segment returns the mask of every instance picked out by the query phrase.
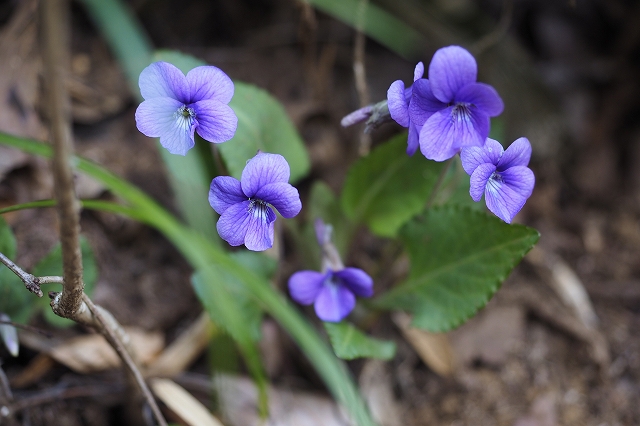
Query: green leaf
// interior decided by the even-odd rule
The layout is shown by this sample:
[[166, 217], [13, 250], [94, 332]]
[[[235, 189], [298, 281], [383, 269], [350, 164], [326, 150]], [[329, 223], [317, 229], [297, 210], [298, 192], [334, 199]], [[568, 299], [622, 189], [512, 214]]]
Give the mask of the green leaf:
[[220, 152], [231, 175], [239, 179], [248, 159], [254, 157], [258, 150], [270, 153], [275, 153], [283, 155], [289, 163], [291, 170], [290, 182], [295, 182], [307, 174], [310, 167], [310, 161], [303, 142], [280, 102], [265, 91], [255, 86], [235, 81], [235, 92], [230, 105], [238, 117], [238, 126], [235, 136], [229, 141], [218, 146]]
[[[21, 280], [8, 268], [0, 263], [0, 312], [9, 315], [16, 322], [23, 323], [27, 321], [31, 314], [33, 305], [38, 298], [27, 290]], [[16, 243], [15, 238], [11, 229], [4, 219], [0, 216], [0, 252], [13, 261], [15, 261], [16, 251]]]
[[407, 281], [380, 296], [374, 303], [381, 308], [407, 310], [414, 314], [413, 326], [435, 332], [444, 332], [460, 325], [486, 304], [512, 270], [539, 239], [539, 233], [534, 229], [519, 225], [509, 225], [494, 216], [454, 207], [432, 209], [408, 223], [401, 230], [400, 237], [409, 253], [411, 268]]
[[[84, 292], [91, 297], [98, 277], [98, 270], [93, 251], [85, 236], [80, 236], [80, 245], [82, 258], [83, 272]], [[63, 266], [61, 245], [58, 243], [44, 258], [39, 261], [33, 269], [32, 274], [36, 276], [63, 276]], [[69, 327], [75, 324], [73, 321], [55, 315], [51, 309], [49, 303], [49, 298], [45, 297], [39, 299], [37, 304], [39, 308], [43, 310], [44, 318], [52, 325], [62, 328]], [[61, 284], [48, 284], [45, 293], [49, 291], [61, 291], [62, 287]]]
[[329, 336], [331, 344], [336, 355], [340, 358], [348, 360], [359, 358], [373, 358], [385, 360], [389, 360], [395, 355], [396, 347], [394, 342], [376, 339], [368, 336], [351, 324], [343, 321], [339, 323], [324, 322], [324, 326]]
[[369, 156], [360, 159], [350, 169], [346, 180], [341, 199], [343, 208], [348, 217], [354, 221], [366, 223], [375, 234], [392, 238], [405, 221], [422, 211], [437, 181], [443, 165], [426, 159], [418, 153], [410, 158], [406, 153], [407, 134], [401, 134], [373, 150]]

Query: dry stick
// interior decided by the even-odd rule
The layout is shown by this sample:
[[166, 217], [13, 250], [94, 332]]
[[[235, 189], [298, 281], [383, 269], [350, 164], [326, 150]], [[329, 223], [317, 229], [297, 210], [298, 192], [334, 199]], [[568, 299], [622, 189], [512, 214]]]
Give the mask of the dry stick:
[[[365, 56], [365, 48], [366, 38], [363, 29], [365, 12], [369, 2], [368, 0], [360, 0], [358, 6], [356, 21], [356, 31], [354, 47], [354, 61], [353, 66], [355, 82], [359, 99], [360, 109], [370, 104], [368, 89], [366, 79]], [[359, 154], [364, 157], [369, 153], [371, 145], [371, 135], [365, 132], [360, 135]]]
[[84, 287], [82, 276], [82, 261], [79, 240], [80, 227], [79, 220], [80, 204], [75, 196], [71, 163], [73, 149], [70, 120], [70, 101], [65, 85], [66, 64], [68, 64], [68, 7], [67, 0], [43, 0], [41, 4], [41, 16], [43, 25], [44, 51], [44, 66], [49, 118], [51, 127], [54, 151], [53, 160], [54, 190], [60, 224], [60, 235], [63, 259], [63, 291], [61, 297], [54, 300], [52, 307], [55, 313], [66, 318], [73, 318], [80, 306]]
[[23, 282], [29, 291], [42, 298], [43, 294], [40, 285], [54, 283], [62, 284], [62, 277], [53, 277], [49, 276], [41, 277], [37, 277], [24, 271], [3, 254], [0, 252], [0, 261], [19, 277]]
[[148, 402], [152, 411], [158, 422], [162, 426], [167, 426], [163, 416], [143, 377], [129, 353], [120, 340], [120, 338], [107, 323], [108, 319], [104, 316], [104, 312], [90, 300], [86, 294], [83, 294], [83, 300], [87, 305], [93, 314], [104, 326], [102, 330], [104, 335], [118, 353], [125, 364], [129, 369], [139, 386]]
[[55, 296], [51, 302], [51, 307], [57, 315], [94, 326], [104, 334], [129, 368], [139, 385], [159, 424], [166, 425], [165, 421], [131, 357], [123, 345], [124, 331], [119, 334], [113, 330], [122, 330], [113, 317], [97, 308], [83, 292], [84, 284], [82, 278], [82, 261], [79, 240], [80, 227], [79, 220], [80, 204], [75, 195], [71, 159], [73, 152], [69, 109], [70, 101], [65, 86], [65, 78], [66, 66], [69, 62], [68, 41], [68, 0], [42, 0], [41, 16], [43, 24], [45, 78], [48, 97], [49, 118], [51, 123], [54, 153], [53, 158], [53, 167], [55, 195], [60, 224], [60, 235], [63, 259], [63, 292]]

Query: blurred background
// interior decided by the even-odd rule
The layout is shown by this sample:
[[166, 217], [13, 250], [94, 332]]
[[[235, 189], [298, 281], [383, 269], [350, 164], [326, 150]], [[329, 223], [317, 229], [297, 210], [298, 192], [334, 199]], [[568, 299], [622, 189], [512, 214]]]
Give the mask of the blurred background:
[[[263, 87], [282, 102], [305, 142], [312, 159], [311, 176], [298, 185], [304, 198], [312, 179], [320, 179], [339, 192], [348, 167], [361, 153], [362, 127], [341, 128], [340, 118], [364, 104], [381, 101], [393, 80], [411, 81], [417, 61], [429, 62], [436, 49], [456, 43], [467, 48], [477, 57], [480, 81], [493, 85], [505, 100], [505, 112], [492, 122], [494, 136], [506, 146], [518, 137], [527, 136], [533, 147], [532, 167], [538, 184], [516, 221], [539, 229], [542, 238], [484, 310], [468, 323], [445, 336], [407, 330], [402, 318], [384, 318], [372, 326], [373, 333], [397, 342], [398, 355], [389, 363], [354, 361], [349, 364], [383, 426], [410, 425], [610, 426], [640, 424], [640, 147], [640, 3], [630, 0], [216, 0], [134, 0], [125, 2], [143, 26], [155, 47], [181, 50], [217, 66], [233, 78]], [[99, 274], [93, 298], [126, 325], [135, 327], [145, 336], [173, 341], [194, 322], [201, 310], [189, 282], [189, 268], [172, 246], [153, 230], [117, 215], [84, 211], [81, 225], [94, 251]], [[134, 121], [135, 101], [121, 67], [81, 1], [71, 1], [71, 61], [66, 83], [71, 95], [76, 150], [143, 189], [171, 209], [172, 197], [155, 141], [138, 133]], [[0, 349], [0, 357], [16, 397], [28, 398], [22, 425], [78, 425], [134, 424], [126, 410], [125, 377], [103, 365], [82, 371], [56, 362], [39, 338], [14, 359]], [[42, 99], [42, 71], [37, 0], [5, 0], [0, 3], [0, 131], [42, 140], [49, 137]], [[263, 325], [263, 354], [272, 383], [283, 406], [273, 414], [273, 425], [343, 425], [320, 381], [294, 345], [268, 318]], [[48, 162], [0, 146], [0, 206], [51, 197], [52, 183]], [[56, 220], [53, 210], [39, 209], [6, 214], [18, 241], [17, 263], [29, 270], [57, 243]], [[246, 412], [255, 400], [249, 382], [232, 382], [218, 398], [226, 425], [249, 425], [258, 421]], [[203, 354], [179, 382], [208, 405], [212, 397], [208, 379], [212, 355]], [[78, 195], [82, 198], [109, 197], [98, 183], [78, 175]], [[372, 146], [403, 130], [392, 122], [371, 133]], [[367, 251], [353, 252], [349, 261], [366, 269], [377, 258]], [[56, 341], [81, 334], [77, 328], [55, 330]], [[280, 287], [297, 267], [292, 256], [279, 283]], [[292, 404], [293, 392], [312, 395], [301, 405]], [[378, 241], [363, 233], [361, 246], [374, 248]], [[364, 75], [354, 78], [354, 64], [363, 65]], [[86, 390], [77, 394], [63, 393], [72, 386]], [[47, 327], [38, 316], [31, 324]], [[357, 27], [367, 34], [359, 43]]]

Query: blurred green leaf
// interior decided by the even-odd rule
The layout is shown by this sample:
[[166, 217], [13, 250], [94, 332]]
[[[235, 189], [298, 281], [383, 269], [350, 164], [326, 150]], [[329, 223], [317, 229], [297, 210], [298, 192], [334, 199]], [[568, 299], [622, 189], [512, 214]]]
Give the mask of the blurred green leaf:
[[[10, 269], [5, 266], [0, 264], [0, 312], [8, 315], [12, 318], [14, 322], [23, 323], [27, 322], [33, 310], [33, 305], [38, 298], [27, 290], [22, 282]], [[2, 217], [0, 217], [0, 252], [13, 261], [15, 261], [16, 251], [16, 243], [14, 235], [10, 227]]]
[[401, 309], [414, 313], [413, 326], [435, 332], [444, 332], [460, 325], [486, 304], [512, 270], [539, 239], [539, 233], [534, 229], [519, 225], [510, 225], [493, 216], [457, 207], [440, 207], [431, 209], [406, 224], [400, 232], [400, 237], [408, 252], [412, 264], [408, 280], [373, 301], [378, 306], [395, 310]]
[[264, 152], [281, 154], [285, 157], [291, 168], [290, 182], [295, 182], [307, 174], [310, 167], [310, 161], [303, 142], [280, 102], [273, 97], [267, 92], [255, 86], [235, 81], [235, 95], [229, 104], [233, 109], [238, 117], [238, 128], [234, 137], [226, 143], [219, 145], [219, 149], [231, 175], [239, 179], [248, 159], [253, 158], [259, 149]]
[[418, 153], [411, 157], [406, 154], [407, 133], [397, 136], [374, 149], [369, 155], [358, 160], [349, 170], [341, 197], [342, 206], [348, 217], [355, 222], [367, 224], [373, 233], [381, 236], [393, 237], [405, 222], [423, 209], [437, 181], [444, 165], [426, 159]]
[[365, 9], [360, 9], [361, 0], [305, 0], [310, 4], [322, 11], [339, 19], [355, 28], [359, 27], [357, 22], [361, 19], [363, 32], [378, 42], [406, 58], [412, 58], [422, 55], [427, 45], [426, 38], [409, 25], [374, 4], [368, 3]]
[[396, 347], [394, 342], [376, 339], [368, 336], [351, 324], [344, 321], [339, 323], [324, 322], [324, 326], [329, 336], [331, 344], [337, 357], [347, 360], [359, 358], [373, 358], [385, 360], [389, 360], [395, 355]]
[[[83, 271], [84, 291], [87, 295], [92, 296], [98, 276], [98, 270], [93, 251], [85, 236], [80, 236], [80, 245], [82, 257]], [[63, 276], [63, 266], [61, 245], [58, 243], [44, 258], [39, 261], [33, 269], [32, 274], [36, 276]], [[72, 321], [55, 315], [50, 307], [48, 297], [43, 297], [38, 300], [37, 306], [43, 310], [44, 317], [50, 324], [60, 328], [65, 328], [76, 324]], [[51, 284], [47, 286], [47, 291], [62, 291], [62, 284]]]

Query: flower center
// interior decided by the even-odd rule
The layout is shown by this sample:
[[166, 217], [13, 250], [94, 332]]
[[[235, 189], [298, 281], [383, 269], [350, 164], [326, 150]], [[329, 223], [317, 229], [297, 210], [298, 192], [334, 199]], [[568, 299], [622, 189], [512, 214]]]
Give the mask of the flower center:
[[454, 121], [470, 121], [470, 113], [469, 108], [471, 104], [463, 102], [460, 102], [455, 104], [451, 114]]
[[503, 183], [504, 181], [504, 180], [501, 174], [497, 171], [496, 171], [492, 173], [489, 180], [498, 183]]
[[270, 207], [268, 203], [260, 199], [254, 198], [249, 198], [249, 205], [247, 210], [248, 214], [260, 218], [264, 222], [268, 224], [272, 222], [276, 219], [275, 213], [273, 211]]
[[183, 105], [173, 114], [179, 126], [183, 129], [190, 129], [194, 124], [196, 120], [196, 114], [194, 109], [186, 106], [187, 105]]

